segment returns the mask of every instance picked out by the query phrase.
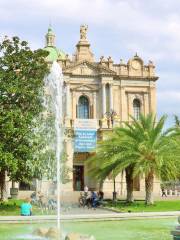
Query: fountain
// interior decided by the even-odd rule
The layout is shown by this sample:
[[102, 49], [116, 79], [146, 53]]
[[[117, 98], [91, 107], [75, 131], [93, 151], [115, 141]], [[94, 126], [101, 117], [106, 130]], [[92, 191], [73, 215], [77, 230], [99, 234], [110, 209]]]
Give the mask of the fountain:
[[53, 62], [52, 66], [51, 67], [49, 75], [45, 77], [44, 81], [45, 85], [44, 105], [45, 109], [44, 114], [47, 118], [48, 120], [48, 116], [53, 116], [54, 121], [55, 135], [55, 139], [50, 139], [53, 141], [48, 144], [52, 146], [52, 144], [55, 151], [56, 169], [56, 177], [57, 187], [56, 191], [57, 199], [56, 198], [57, 204], [57, 228], [52, 228], [52, 227], [48, 229], [42, 228], [37, 229], [34, 233], [35, 234], [42, 237], [46, 237], [52, 239], [60, 239], [60, 214], [61, 210], [60, 199], [61, 179], [60, 172], [60, 161], [62, 152], [63, 138], [63, 113], [62, 109], [63, 103], [62, 104], [63, 98], [63, 79], [62, 70], [57, 62]]
[[176, 240], [180, 240], [180, 217], [179, 215], [178, 220], [179, 225], [177, 226], [176, 226], [175, 230], [171, 231], [172, 236], [173, 234], [173, 239]]
[[60, 230], [60, 184], [61, 186], [60, 179], [60, 161], [62, 149], [63, 139], [63, 133], [62, 129], [63, 125], [62, 119], [63, 119], [62, 105], [63, 93], [63, 79], [62, 70], [57, 62], [53, 62], [50, 73], [45, 79], [45, 87], [48, 90], [51, 97], [52, 101], [51, 109], [47, 109], [47, 111], [53, 112], [53, 113], [55, 117], [55, 126], [56, 144], [56, 148], [55, 146], [56, 152], [56, 158], [57, 168], [56, 172], [57, 182], [57, 228], [59, 232]]
[[60, 200], [61, 184], [61, 161], [63, 145], [64, 136], [63, 121], [63, 107], [66, 103], [62, 101], [66, 98], [63, 97], [64, 93], [64, 87], [62, 70], [57, 62], [53, 62], [50, 71], [49, 75], [44, 79], [45, 85], [45, 94], [44, 98], [45, 116], [48, 120], [48, 116], [53, 116], [54, 121], [55, 133], [55, 138], [54, 145], [50, 142], [49, 144], [54, 146], [55, 155], [56, 163], [56, 171], [57, 193], [57, 228], [52, 227], [48, 228], [50, 229], [44, 228], [35, 229], [34, 234], [47, 239], [56, 239], [75, 240], [95, 240], [93, 236], [82, 235], [77, 233], [70, 233], [63, 237], [61, 226], [60, 216], [61, 210]]

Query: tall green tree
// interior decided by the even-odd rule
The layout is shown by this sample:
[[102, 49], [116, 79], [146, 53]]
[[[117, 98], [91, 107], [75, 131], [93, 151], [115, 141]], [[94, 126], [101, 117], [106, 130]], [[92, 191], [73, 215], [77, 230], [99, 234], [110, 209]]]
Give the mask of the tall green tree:
[[[176, 115], [174, 115], [175, 125], [175, 130], [178, 136], [176, 136], [178, 142], [180, 142], [179, 132], [180, 130], [180, 120], [178, 116]], [[178, 179], [179, 181], [180, 179], [180, 172], [179, 170]], [[180, 169], [180, 161], [179, 164], [177, 168]]]
[[178, 116], [176, 115], [174, 115], [175, 125], [175, 127], [179, 128], [180, 126], [180, 120]]
[[28, 43], [26, 41], [22, 41], [17, 37], [10, 38], [6, 37], [0, 43], [0, 182], [1, 198], [3, 198], [3, 192], [5, 177], [6, 173], [13, 181], [27, 180], [33, 177], [36, 165], [33, 156], [34, 143], [33, 138], [35, 134], [33, 129], [37, 128], [35, 119], [43, 109], [42, 105], [43, 83], [43, 78], [48, 72], [48, 67], [45, 58], [48, 53], [40, 49], [33, 51], [28, 47]]
[[[163, 132], [164, 125], [166, 118], [165, 116], [161, 117], [159, 121], [156, 121], [156, 117], [151, 114], [145, 116], [141, 115], [139, 120], [132, 118], [132, 123], [125, 123], [125, 126], [114, 130], [111, 136], [99, 155], [105, 153], [105, 156], [101, 158], [101, 162], [98, 163], [98, 156], [96, 160], [96, 166], [100, 165], [96, 171], [97, 176], [107, 176], [109, 172], [106, 170], [113, 170], [117, 175], [123, 168], [127, 169], [131, 168], [131, 179], [138, 175], [145, 178], [145, 200], [146, 204], [153, 204], [153, 186], [155, 177], [160, 178], [158, 179], [166, 178], [166, 180], [171, 179], [171, 180], [176, 178], [178, 174], [178, 165], [180, 161], [180, 145], [176, 135], [180, 134], [172, 128], [167, 131]], [[115, 136], [119, 136], [118, 141], [113, 140], [118, 138]], [[108, 147], [114, 145], [114, 149]]]
[[100, 181], [100, 185], [102, 185], [102, 183], [107, 177], [111, 179], [115, 179], [118, 174], [123, 171], [125, 171], [126, 175], [126, 185], [127, 191], [126, 200], [129, 204], [130, 203], [134, 201], [133, 196], [133, 174], [134, 164], [132, 164], [132, 162], [129, 157], [129, 153], [130, 152], [126, 151], [127, 147], [124, 135], [117, 129], [115, 129], [112, 133], [107, 136], [106, 135], [106, 139], [99, 142], [97, 148], [96, 155], [95, 155], [89, 159], [88, 159], [87, 163], [90, 175]]
[[166, 176], [166, 179], [176, 179], [178, 171], [177, 167], [177, 163], [180, 159], [180, 151], [179, 144], [176, 139], [174, 129], [170, 129], [164, 132], [164, 125], [166, 118], [165, 116], [162, 116], [159, 121], [156, 121], [156, 117], [152, 114], [150, 114], [146, 116], [141, 115], [139, 120], [132, 118], [133, 122], [132, 124], [126, 123], [126, 127], [119, 129], [127, 138], [126, 144], [131, 144], [131, 150], [129, 147], [129, 153], [132, 157], [132, 160], [134, 164], [134, 171], [133, 175], [135, 176], [139, 175], [144, 176], [145, 180], [145, 200], [146, 204], [154, 204], [153, 195], [153, 188], [155, 176], [160, 179], [164, 176]]
[[[34, 173], [37, 178], [42, 180], [44, 178], [51, 180], [56, 181], [57, 170], [56, 149], [56, 135], [55, 122], [55, 118], [54, 114], [50, 111], [50, 106], [48, 106], [48, 110], [52, 113], [48, 115], [46, 111], [44, 112], [46, 116], [44, 116], [43, 112], [36, 120], [36, 128], [34, 129], [33, 144], [33, 160], [32, 162], [34, 166]], [[65, 142], [61, 143], [64, 144], [62, 148], [60, 166], [60, 179], [62, 184], [64, 184], [70, 181], [69, 175], [72, 170], [68, 165], [67, 163], [68, 159], [68, 155], [65, 151]], [[65, 135], [65, 133], [61, 134]]]

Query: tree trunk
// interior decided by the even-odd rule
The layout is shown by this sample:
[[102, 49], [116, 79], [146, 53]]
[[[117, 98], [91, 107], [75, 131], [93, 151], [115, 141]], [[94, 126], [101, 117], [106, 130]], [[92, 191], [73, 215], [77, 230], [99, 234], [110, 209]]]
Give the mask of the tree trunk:
[[128, 167], [125, 169], [126, 173], [126, 185], [127, 191], [126, 202], [130, 203], [134, 202], [133, 193], [133, 167], [129, 166], [131, 167]]
[[103, 191], [103, 184], [104, 180], [100, 180], [99, 185], [99, 191]]
[[154, 204], [153, 195], [153, 189], [154, 177], [154, 173], [151, 171], [145, 178], [145, 185], [146, 197], [145, 202], [147, 205], [151, 205]]
[[16, 182], [12, 181], [12, 188], [15, 188], [15, 183]]
[[5, 186], [5, 172], [6, 171], [2, 170], [0, 172], [0, 200], [4, 200], [4, 196]]

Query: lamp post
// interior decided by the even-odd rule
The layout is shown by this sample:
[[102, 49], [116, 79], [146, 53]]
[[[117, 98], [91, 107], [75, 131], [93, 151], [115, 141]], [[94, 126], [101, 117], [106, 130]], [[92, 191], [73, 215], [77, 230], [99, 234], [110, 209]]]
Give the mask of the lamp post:
[[113, 181], [113, 190], [112, 195], [113, 193], [113, 199], [112, 197], [113, 201], [116, 201], [117, 197], [116, 186], [115, 175], [114, 177], [113, 171], [109, 174], [108, 179]]
[[[117, 114], [112, 108], [111, 110], [105, 113], [106, 119], [107, 117], [107, 124], [109, 129], [110, 127], [110, 121], [113, 129], [114, 122], [114, 118]], [[113, 179], [113, 201], [116, 201], [117, 195], [116, 189], [116, 185], [115, 176]]]
[[113, 201], [116, 201], [117, 197], [116, 186], [115, 177], [113, 180], [113, 187], [114, 185], [113, 192]]

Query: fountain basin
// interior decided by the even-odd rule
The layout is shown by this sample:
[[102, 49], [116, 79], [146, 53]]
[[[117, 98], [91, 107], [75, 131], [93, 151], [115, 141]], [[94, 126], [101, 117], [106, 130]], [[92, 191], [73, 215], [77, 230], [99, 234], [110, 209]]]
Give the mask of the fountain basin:
[[180, 240], [180, 236], [177, 235], [173, 235], [173, 240]]
[[[177, 223], [177, 217], [169, 217], [171, 218], [151, 219], [126, 220], [110, 221], [96, 221], [92, 222], [87, 221], [75, 222], [70, 221], [66, 222], [62, 222], [62, 228], [66, 236], [68, 233], [75, 232], [84, 235], [94, 236], [96, 240], [104, 240], [108, 239], [115, 240], [142, 240], [146, 239], [151, 240], [173, 240], [172, 235], [170, 235], [170, 232]], [[33, 224], [31, 222], [24, 224], [12, 224], [1, 224], [0, 231], [0, 238], [4, 240], [38, 240], [47, 240], [47, 238], [42, 237], [38, 237], [38, 239], [35, 235], [31, 235], [28, 233], [33, 233], [35, 229], [40, 228], [48, 228], [57, 226], [55, 222], [47, 223], [40, 221], [39, 223]]]
[[[173, 235], [173, 239], [176, 240], [180, 240], [180, 225], [177, 226], [176, 226], [175, 230], [171, 231], [171, 235]], [[178, 217], [178, 223], [180, 224], [180, 217]]]
[[173, 234], [173, 239], [176, 240], [180, 240], [180, 230], [173, 230], [175, 231], [171, 231], [172, 236]]
[[33, 235], [46, 238], [51, 239], [58, 239], [60, 235], [60, 234], [57, 228], [53, 227], [47, 228], [39, 227], [41, 228], [37, 228], [33, 233]]
[[67, 234], [67, 236], [65, 238], [65, 240], [94, 240], [96, 239], [92, 236], [84, 235], [77, 233], [71, 233]]

